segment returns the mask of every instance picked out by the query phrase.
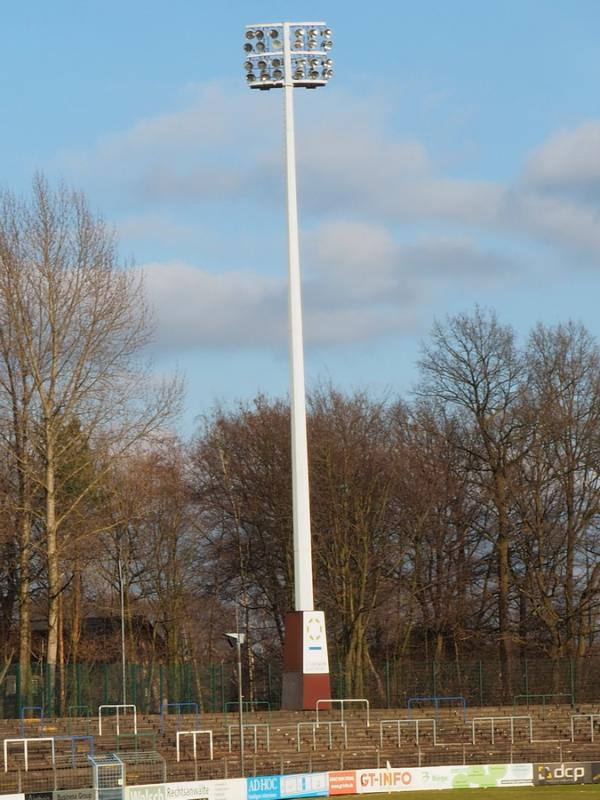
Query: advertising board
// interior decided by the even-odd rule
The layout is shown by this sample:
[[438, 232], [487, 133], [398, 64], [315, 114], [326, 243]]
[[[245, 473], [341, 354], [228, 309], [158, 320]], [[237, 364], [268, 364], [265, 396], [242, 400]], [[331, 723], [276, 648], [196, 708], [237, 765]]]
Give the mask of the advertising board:
[[358, 793], [371, 793], [387, 791], [392, 792], [418, 788], [415, 782], [415, 775], [418, 770], [397, 768], [399, 769], [390, 768], [388, 769], [356, 770], [357, 782], [357, 789]]
[[[246, 800], [246, 779], [221, 780], [190, 781], [126, 787], [125, 792], [125, 800]], [[56, 800], [72, 800], [69, 798], [56, 798]], [[80, 800], [90, 800], [86, 797]]]
[[127, 786], [124, 790], [124, 800], [166, 800], [166, 792], [164, 784], [152, 784], [148, 785]]
[[56, 790], [53, 792], [54, 800], [94, 800], [94, 790], [91, 788], [82, 788], [78, 789]]
[[280, 775], [280, 798], [321, 797], [326, 797], [328, 794], [328, 778], [327, 773], [312, 773], [285, 775]]
[[329, 795], [336, 795], [357, 794], [357, 775], [355, 770], [347, 770], [345, 771], [336, 771], [328, 773]]
[[450, 772], [451, 782], [447, 788], [482, 788], [533, 785], [533, 765], [529, 763], [517, 763], [515, 764], [497, 764], [460, 766], [433, 768], [429, 771], [445, 770]]
[[592, 783], [592, 764], [589, 762], [585, 763], [577, 762], [555, 762], [551, 763], [534, 763], [534, 783], [537, 785], [556, 785]]
[[247, 778], [247, 800], [279, 800], [280, 796], [280, 775], [273, 775], [271, 776], [258, 776]]
[[223, 779], [219, 780], [191, 781], [169, 783], [165, 784], [166, 800], [246, 800], [246, 779], [240, 778], [228, 780]]
[[247, 796], [247, 782], [245, 778], [239, 778], [235, 779], [228, 779], [212, 780], [207, 782], [210, 786], [210, 800], [246, 800]]
[[211, 785], [212, 781], [184, 781], [165, 784], [165, 800], [209, 800], [211, 796]]
[[533, 764], [493, 764], [491, 765], [447, 766], [424, 768], [393, 768], [356, 771], [356, 792], [361, 793], [416, 791], [436, 789], [476, 788], [533, 785]]

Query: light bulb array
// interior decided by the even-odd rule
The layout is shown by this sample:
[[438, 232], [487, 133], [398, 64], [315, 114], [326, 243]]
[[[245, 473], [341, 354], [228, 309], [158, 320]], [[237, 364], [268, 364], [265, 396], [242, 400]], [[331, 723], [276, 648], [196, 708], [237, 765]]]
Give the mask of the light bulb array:
[[[286, 52], [288, 53], [291, 70], [287, 79], [292, 85], [313, 88], [324, 85], [333, 75], [332, 60], [329, 56], [329, 51], [333, 45], [330, 29], [323, 23], [278, 23], [253, 25], [246, 27], [244, 43], [246, 79], [250, 88], [268, 89], [282, 87], [286, 79]], [[288, 35], [287, 47], [283, 38]]]

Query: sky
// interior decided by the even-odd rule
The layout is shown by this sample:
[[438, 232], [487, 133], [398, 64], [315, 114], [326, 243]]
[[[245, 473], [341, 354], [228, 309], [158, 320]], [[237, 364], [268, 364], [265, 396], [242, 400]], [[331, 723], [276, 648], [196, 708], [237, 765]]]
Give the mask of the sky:
[[495, 308], [501, 321], [513, 325], [522, 341], [536, 322], [581, 321], [600, 340], [600, 3], [596, 0], [452, 0], [384, 0], [369, 4], [346, 0], [211, 3], [200, 0], [27, 0], [1, 3], [3, 41], [0, 50], [0, 186], [27, 195], [35, 171], [85, 192], [91, 204], [117, 231], [122, 257], [144, 272], [146, 289], [155, 312], [156, 334], [150, 355], [156, 375], [184, 374], [187, 403], [178, 427], [186, 437], [216, 402], [230, 406], [261, 393], [280, 398], [288, 391], [286, 227], [284, 201], [282, 92], [256, 92], [245, 87], [243, 41], [244, 25], [263, 22], [324, 20], [333, 30], [334, 77], [324, 89], [295, 91], [306, 377], [307, 389], [328, 382], [343, 390], [409, 398], [417, 378], [420, 347], [435, 321], [480, 306]]

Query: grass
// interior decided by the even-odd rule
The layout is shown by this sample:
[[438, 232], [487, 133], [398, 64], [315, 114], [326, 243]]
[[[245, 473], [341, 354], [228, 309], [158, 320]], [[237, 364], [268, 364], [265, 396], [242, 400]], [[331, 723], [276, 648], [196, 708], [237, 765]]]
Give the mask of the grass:
[[[567, 785], [477, 789], [463, 789], [384, 793], [370, 793], [359, 796], [365, 800], [395, 800], [424, 800], [470, 800], [561, 800], [565, 798], [574, 800], [583, 794], [600, 798], [600, 784], [596, 785], [579, 785], [571, 786]], [[358, 795], [346, 795], [350, 799], [357, 800]], [[335, 799], [342, 800], [342, 795]]]

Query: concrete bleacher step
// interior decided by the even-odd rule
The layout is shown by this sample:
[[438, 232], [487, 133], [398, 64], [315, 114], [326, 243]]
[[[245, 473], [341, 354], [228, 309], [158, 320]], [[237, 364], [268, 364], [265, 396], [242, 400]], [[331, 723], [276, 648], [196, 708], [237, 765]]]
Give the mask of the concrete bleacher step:
[[[510, 717], [513, 711], [512, 707], [470, 708], [466, 724], [461, 709], [443, 709], [437, 716], [437, 747], [433, 743], [432, 727], [426, 725], [420, 728], [418, 744], [414, 730], [408, 727], [402, 729], [401, 746], [397, 745], [397, 734], [393, 726], [385, 729], [381, 745], [379, 722], [384, 719], [407, 719], [407, 709], [371, 709], [371, 726], [367, 729], [364, 710], [354, 710], [345, 712], [347, 747], [340, 726], [332, 725], [331, 744], [326, 723], [315, 732], [316, 746], [314, 750], [311, 728], [303, 726], [299, 753], [297, 738], [297, 723], [315, 721], [315, 712], [253, 712], [245, 715], [245, 723], [270, 726], [270, 747], [268, 753], [264, 736], [259, 734], [255, 753], [252, 729], [246, 733], [245, 768], [257, 774], [328, 769], [371, 767], [387, 762], [409, 766], [460, 763], [480, 763], [484, 760], [573, 760], [596, 757], [598, 744], [590, 742], [585, 723], [571, 743], [570, 707], [543, 707], [517, 708], [519, 715], [532, 715], [535, 742], [528, 742], [528, 732], [515, 726], [515, 741], [511, 744], [508, 724], [494, 724], [494, 741], [484, 725], [477, 729], [476, 744], [472, 743], [471, 719], [475, 717]], [[239, 772], [239, 748], [236, 713], [223, 714], [201, 714], [199, 727], [196, 715], [168, 716], [161, 721], [158, 715], [138, 714], [138, 731], [151, 732], [156, 736], [156, 749], [166, 761], [168, 780], [232, 776]], [[11, 767], [4, 777], [0, 776], [0, 790], [13, 791], [18, 766], [25, 785], [40, 788], [53, 785], [53, 772], [48, 754], [38, 756], [31, 744], [30, 770], [27, 774], [22, 771], [23, 759], [13, 758]], [[210, 760], [199, 739], [197, 761], [191, 758], [191, 743], [182, 744], [181, 761], [177, 764], [175, 756], [177, 730], [191, 730], [196, 728], [213, 730], [214, 761]], [[80, 722], [93, 732], [96, 752], [115, 752], [126, 740], [118, 740], [114, 730], [106, 730], [101, 737], [97, 735], [98, 718], [82, 718]], [[68, 760], [56, 770], [61, 787], [69, 788], [89, 785], [89, 768], [69, 769]], [[61, 736], [74, 729], [79, 720], [59, 718], [44, 722]], [[19, 738], [19, 721], [0, 721], [0, 738]], [[320, 712], [319, 718], [324, 723], [340, 721], [340, 713], [339, 709], [329, 712]], [[433, 709], [414, 709], [413, 719], [431, 719], [436, 715]], [[146, 774], [141, 766], [130, 770], [129, 779], [143, 782]], [[77, 756], [86, 759], [84, 742], [76, 744]], [[597, 707], [578, 707], [577, 713], [597, 713]], [[232, 726], [231, 753], [229, 747], [228, 726]], [[145, 742], [141, 736], [137, 743], [141, 750]], [[67, 752], [67, 745], [60, 744], [61, 753]]]

